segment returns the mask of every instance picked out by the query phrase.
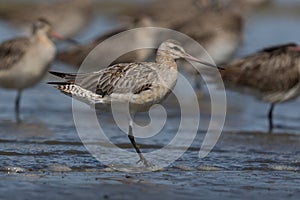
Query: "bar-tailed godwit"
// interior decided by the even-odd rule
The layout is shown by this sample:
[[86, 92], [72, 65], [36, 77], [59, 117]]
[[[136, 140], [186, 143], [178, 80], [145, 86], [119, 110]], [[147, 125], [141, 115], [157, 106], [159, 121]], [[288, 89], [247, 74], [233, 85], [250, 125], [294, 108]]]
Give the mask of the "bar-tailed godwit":
[[273, 111], [275, 104], [290, 100], [298, 96], [300, 92], [300, 47], [293, 43], [281, 45], [266, 48], [256, 53], [234, 61], [228, 64], [224, 65], [225, 70], [221, 72], [222, 77], [226, 85], [230, 88], [241, 90], [243, 87], [245, 92], [249, 91], [257, 96], [258, 98], [271, 104], [268, 115], [269, 123], [269, 132], [271, 133], [273, 129]]
[[62, 38], [59, 35], [52, 31], [51, 25], [47, 20], [43, 19], [39, 19], [33, 24], [33, 28], [32, 35], [27, 38], [19, 38], [13, 39], [3, 42], [0, 46], [0, 86], [1, 88], [17, 90], [18, 91], [15, 103], [15, 113], [17, 122], [20, 122], [19, 111], [19, 107], [21, 96], [21, 92], [25, 89], [33, 86], [39, 82], [47, 72], [50, 62], [54, 59], [56, 51], [55, 45], [53, 43], [50, 38], [53, 37], [60, 39]]
[[[93, 73], [81, 74], [73, 74], [54, 72], [49, 72], [64, 79], [64, 82], [55, 82], [49, 83], [57, 85], [55, 87], [65, 94], [96, 107], [101, 110], [110, 110], [112, 102], [129, 102], [130, 113], [134, 116], [134, 113], [148, 111], [151, 106], [160, 102], [169, 94], [176, 84], [177, 78], [177, 65], [175, 60], [183, 58], [209, 66], [217, 67], [213, 65], [199, 60], [186, 53], [179, 43], [173, 40], [167, 40], [160, 45], [157, 52], [156, 62], [126, 63], [117, 64], [102, 70]], [[148, 162], [144, 157], [140, 150], [137, 146], [132, 131], [132, 119], [130, 119], [128, 136], [132, 144], [145, 166], [148, 166]]]

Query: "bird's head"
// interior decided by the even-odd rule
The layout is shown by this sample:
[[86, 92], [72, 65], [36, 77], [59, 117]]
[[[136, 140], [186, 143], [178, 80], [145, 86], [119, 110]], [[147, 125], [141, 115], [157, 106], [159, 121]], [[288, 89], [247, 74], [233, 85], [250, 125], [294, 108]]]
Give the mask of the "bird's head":
[[64, 38], [60, 35], [57, 33], [53, 31], [51, 23], [46, 19], [44, 18], [39, 18], [33, 25], [33, 34], [36, 35], [46, 35], [51, 38], [54, 38], [59, 40], [63, 40]]
[[186, 52], [180, 43], [174, 40], [167, 40], [161, 44], [158, 50], [167, 54], [173, 58], [174, 60], [181, 59], [186, 59], [192, 61], [197, 62], [204, 65], [221, 69], [221, 68], [217, 66], [207, 62], [199, 60], [199, 59], [194, 57], [187, 53]]

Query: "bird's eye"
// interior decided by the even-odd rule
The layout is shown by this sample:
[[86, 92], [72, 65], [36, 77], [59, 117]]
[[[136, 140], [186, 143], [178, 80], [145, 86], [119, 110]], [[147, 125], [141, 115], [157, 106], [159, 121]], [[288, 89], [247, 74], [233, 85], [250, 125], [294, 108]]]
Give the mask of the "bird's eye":
[[176, 46], [172, 47], [175, 51], [181, 51], [181, 49]]

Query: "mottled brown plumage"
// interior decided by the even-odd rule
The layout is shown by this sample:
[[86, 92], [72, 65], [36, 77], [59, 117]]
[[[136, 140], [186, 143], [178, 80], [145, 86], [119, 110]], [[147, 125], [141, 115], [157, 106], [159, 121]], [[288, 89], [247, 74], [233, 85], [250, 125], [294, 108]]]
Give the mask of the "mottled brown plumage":
[[282, 102], [290, 99], [283, 98], [285, 96], [272, 99], [273, 98], [267, 99], [263, 97], [266, 95], [270, 95], [274, 93], [287, 92], [292, 88], [299, 84], [300, 76], [299, 72], [300, 66], [300, 52], [292, 49], [298, 45], [294, 44], [287, 44], [268, 48], [262, 50], [255, 54], [239, 59], [228, 64], [224, 66], [227, 69], [221, 72], [224, 81], [239, 86], [245, 86], [257, 90], [262, 96], [260, 97], [271, 103]]
[[275, 103], [285, 102], [286, 101], [291, 100], [299, 95], [300, 89], [300, 49], [296, 44], [290, 43], [266, 48], [256, 53], [234, 61], [228, 64], [224, 65], [225, 70], [221, 72], [222, 77], [228, 88], [238, 89], [240, 91], [252, 92], [259, 98], [264, 101], [268, 102], [272, 104], [269, 116], [270, 120], [270, 132], [272, 129], [272, 111]]
[[3, 42], [0, 46], [0, 70], [5, 70], [9, 69], [20, 60], [25, 53], [27, 48], [30, 46], [30, 41], [27, 39], [29, 38], [19, 38], [11, 40], [10, 40]]

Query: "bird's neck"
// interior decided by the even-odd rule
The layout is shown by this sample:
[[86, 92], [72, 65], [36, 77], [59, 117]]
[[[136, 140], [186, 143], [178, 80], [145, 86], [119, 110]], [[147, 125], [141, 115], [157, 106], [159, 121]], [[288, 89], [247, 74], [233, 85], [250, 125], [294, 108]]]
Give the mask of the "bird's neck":
[[34, 35], [33, 33], [32, 39], [34, 42], [39, 43], [50, 44], [52, 43], [51, 39], [46, 35], [48, 34], [40, 33], [35, 33]]
[[164, 51], [160, 51], [160, 49], [157, 53], [156, 58], [156, 63], [160, 64], [164, 64], [162, 65], [169, 67], [171, 69], [177, 70], [177, 65], [174, 59], [170, 54]]

